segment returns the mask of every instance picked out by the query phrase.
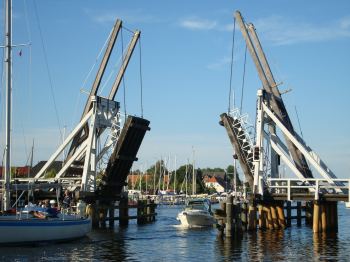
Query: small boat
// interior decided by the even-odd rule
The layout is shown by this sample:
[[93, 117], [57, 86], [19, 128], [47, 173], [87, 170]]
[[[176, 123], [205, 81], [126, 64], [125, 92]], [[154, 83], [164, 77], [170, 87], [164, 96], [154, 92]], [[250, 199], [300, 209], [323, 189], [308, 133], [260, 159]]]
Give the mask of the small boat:
[[39, 242], [53, 242], [76, 239], [83, 237], [91, 230], [91, 219], [86, 216], [85, 211], [86, 207], [84, 203], [80, 201], [77, 206], [77, 213], [68, 213], [68, 210], [63, 209], [60, 211], [52, 207], [46, 208], [30, 204], [20, 210], [13, 210], [0, 213], [0, 235], [4, 237], [0, 237], [0, 244], [13, 245], [25, 244]]
[[188, 200], [186, 204], [185, 209], [178, 214], [177, 218], [181, 223], [181, 225], [188, 227], [202, 227], [211, 226], [217, 222], [215, 220], [210, 211], [211, 206], [210, 202], [206, 199], [191, 199], [193, 200]]
[[26, 218], [20, 219], [13, 216], [0, 216], [0, 236], [4, 236], [0, 238], [0, 244], [16, 245], [40, 242], [46, 242], [70, 240], [80, 238], [86, 235], [91, 229], [91, 220], [84, 218], [78, 218], [74, 216], [68, 216], [66, 215], [64, 219], [61, 215], [56, 218], [41, 219], [39, 218]]

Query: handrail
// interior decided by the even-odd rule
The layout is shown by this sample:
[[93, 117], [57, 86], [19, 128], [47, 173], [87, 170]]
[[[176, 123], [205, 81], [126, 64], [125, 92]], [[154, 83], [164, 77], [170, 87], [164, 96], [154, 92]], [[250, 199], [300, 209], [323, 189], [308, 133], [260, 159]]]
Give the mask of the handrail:
[[[290, 202], [291, 198], [291, 193], [292, 189], [306, 189], [310, 188], [314, 189], [315, 195], [315, 200], [319, 200], [320, 190], [321, 189], [348, 189], [348, 200], [350, 203], [350, 179], [344, 179], [336, 178], [338, 179], [333, 179], [333, 181], [338, 182], [347, 183], [347, 185], [337, 186], [339, 185], [330, 184], [327, 179], [311, 178], [300, 179], [296, 178], [267, 178], [267, 182], [269, 183], [269, 188], [274, 189], [287, 189], [287, 198]], [[281, 184], [271, 185], [271, 182], [285, 182], [285, 184]], [[299, 182], [303, 184], [301, 185], [291, 185], [291, 182]], [[314, 183], [310, 183], [306, 184], [306, 182], [312, 182]], [[347, 193], [342, 192], [345, 194]]]

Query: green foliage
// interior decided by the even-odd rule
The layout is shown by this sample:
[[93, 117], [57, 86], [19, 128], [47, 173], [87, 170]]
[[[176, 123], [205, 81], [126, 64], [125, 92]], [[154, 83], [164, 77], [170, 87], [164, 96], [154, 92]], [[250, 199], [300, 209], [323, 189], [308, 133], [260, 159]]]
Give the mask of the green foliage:
[[53, 169], [49, 170], [45, 175], [45, 178], [54, 178], [56, 175], [56, 171]]
[[202, 171], [203, 173], [210, 172], [224, 172], [226, 171], [222, 168], [216, 167], [217, 168], [212, 168], [206, 167], [208, 168], [203, 168]]

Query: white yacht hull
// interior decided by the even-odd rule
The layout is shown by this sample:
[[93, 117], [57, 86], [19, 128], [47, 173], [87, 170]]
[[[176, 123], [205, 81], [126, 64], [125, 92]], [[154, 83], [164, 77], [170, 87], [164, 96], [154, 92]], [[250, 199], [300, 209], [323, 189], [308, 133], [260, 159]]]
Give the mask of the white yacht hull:
[[208, 212], [199, 210], [192, 210], [190, 211], [183, 211], [178, 214], [177, 219], [180, 220], [182, 226], [189, 227], [202, 227], [211, 226], [215, 224], [215, 220]]
[[69, 219], [65, 220], [59, 219], [17, 219], [2, 217], [0, 220], [0, 244], [15, 244], [35, 242], [57, 241], [75, 239], [85, 236], [91, 229], [91, 219]]

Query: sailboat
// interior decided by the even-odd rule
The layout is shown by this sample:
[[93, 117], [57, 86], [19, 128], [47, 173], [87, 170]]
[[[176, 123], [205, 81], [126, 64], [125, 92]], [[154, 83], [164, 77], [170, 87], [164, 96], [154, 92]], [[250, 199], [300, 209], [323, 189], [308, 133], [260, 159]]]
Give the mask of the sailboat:
[[83, 206], [81, 204], [81, 212], [78, 216], [59, 213], [51, 216], [44, 215], [45, 212], [48, 213], [48, 209], [44, 210], [41, 207], [28, 205], [27, 209], [23, 210], [12, 210], [11, 201], [11, 191], [13, 191], [13, 185], [11, 185], [11, 129], [11, 121], [12, 81], [11, 77], [12, 73], [12, 0], [6, 0], [5, 11], [5, 64], [6, 108], [6, 136], [4, 175], [4, 181], [2, 181], [2, 198], [1, 200], [2, 212], [0, 212], [0, 244], [17, 244], [47, 241], [69, 240], [85, 236], [91, 229], [91, 220], [84, 215]]

